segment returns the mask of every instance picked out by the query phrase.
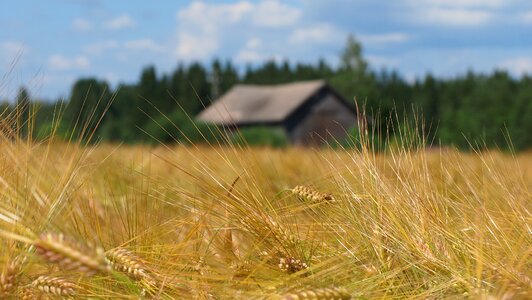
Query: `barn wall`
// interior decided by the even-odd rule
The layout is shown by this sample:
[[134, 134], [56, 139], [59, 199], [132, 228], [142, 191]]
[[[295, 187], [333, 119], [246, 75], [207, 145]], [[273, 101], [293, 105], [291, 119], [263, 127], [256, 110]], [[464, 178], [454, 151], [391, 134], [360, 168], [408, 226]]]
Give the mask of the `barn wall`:
[[345, 138], [348, 131], [356, 125], [356, 117], [352, 110], [348, 109], [333, 93], [328, 92], [318, 94], [319, 99], [311, 106], [307, 108], [304, 112], [297, 116], [297, 120], [292, 120], [292, 125], [287, 130], [289, 138], [294, 145], [320, 145], [326, 142], [334, 141], [334, 139], [341, 140]]

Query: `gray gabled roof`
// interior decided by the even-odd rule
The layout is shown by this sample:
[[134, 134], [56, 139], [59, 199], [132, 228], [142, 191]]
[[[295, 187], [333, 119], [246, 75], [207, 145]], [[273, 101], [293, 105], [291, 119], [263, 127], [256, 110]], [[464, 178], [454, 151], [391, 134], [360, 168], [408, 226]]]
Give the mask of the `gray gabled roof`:
[[219, 99], [213, 103], [198, 115], [197, 119], [201, 121], [222, 125], [262, 123], [280, 122], [284, 120], [314, 94], [320, 89], [326, 85], [323, 80], [313, 80], [315, 81], [297, 82], [288, 84], [276, 85], [236, 85]]

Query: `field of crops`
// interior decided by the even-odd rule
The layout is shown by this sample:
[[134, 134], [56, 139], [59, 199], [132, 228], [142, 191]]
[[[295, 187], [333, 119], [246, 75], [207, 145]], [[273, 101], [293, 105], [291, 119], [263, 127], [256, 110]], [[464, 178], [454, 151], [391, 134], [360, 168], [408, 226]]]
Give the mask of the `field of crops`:
[[249, 149], [230, 147], [160, 146], [156, 147], [103, 145], [91, 146], [54, 142], [36, 144], [4, 138], [0, 144], [0, 298], [27, 299], [140, 299], [326, 299], [425, 298], [526, 299], [532, 297], [532, 234], [531, 221], [532, 153], [513, 155], [496, 152], [464, 153], [449, 149], [396, 150], [377, 154], [369, 150]]

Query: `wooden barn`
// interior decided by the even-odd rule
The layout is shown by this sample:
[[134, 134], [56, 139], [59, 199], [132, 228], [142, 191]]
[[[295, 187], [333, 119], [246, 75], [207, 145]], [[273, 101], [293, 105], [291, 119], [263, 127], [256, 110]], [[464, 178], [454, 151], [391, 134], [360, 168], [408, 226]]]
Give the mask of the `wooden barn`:
[[356, 112], [341, 96], [322, 80], [316, 80], [277, 85], [236, 85], [225, 94], [214, 102], [198, 115], [197, 119], [204, 122], [223, 126], [230, 129], [254, 126], [264, 126], [283, 128], [290, 142], [295, 145], [319, 145], [334, 139], [342, 140], [349, 130], [356, 125]]

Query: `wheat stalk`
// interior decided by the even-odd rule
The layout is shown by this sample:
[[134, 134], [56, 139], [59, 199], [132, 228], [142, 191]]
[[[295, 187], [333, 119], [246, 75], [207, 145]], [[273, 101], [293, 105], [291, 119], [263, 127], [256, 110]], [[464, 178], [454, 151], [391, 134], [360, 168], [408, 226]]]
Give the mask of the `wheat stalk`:
[[[283, 226], [269, 216], [253, 217], [248, 216], [240, 220], [241, 224], [252, 233], [259, 238], [269, 242], [275, 249], [279, 256], [290, 256], [285, 253], [287, 249], [292, 249], [301, 242], [297, 237], [293, 235]], [[266, 240], [265, 237], [269, 237]], [[280, 248], [276, 246], [282, 246]]]
[[106, 273], [106, 272], [110, 271], [110, 266], [105, 260], [103, 249], [99, 248], [82, 251], [77, 247], [66, 241], [63, 234], [53, 234], [49, 233], [41, 236], [38, 240], [34, 242], [37, 254], [41, 256], [45, 261], [58, 264], [63, 270], [73, 270], [92, 275], [98, 272]]
[[320, 192], [310, 186], [306, 186], [298, 185], [291, 190], [291, 192], [299, 198], [304, 201], [307, 201], [313, 203], [319, 203], [330, 202], [335, 200], [332, 195], [333, 194]]
[[52, 277], [42, 275], [44, 276], [40, 276], [31, 283], [31, 286], [37, 289], [46, 294], [50, 294], [60, 296], [74, 296], [75, 292], [76, 285], [75, 284], [60, 277]]
[[350, 294], [343, 288], [334, 287], [336, 288], [331, 288], [311, 289], [302, 291], [295, 293], [283, 295], [281, 299], [284, 300], [348, 300], [352, 298]]

